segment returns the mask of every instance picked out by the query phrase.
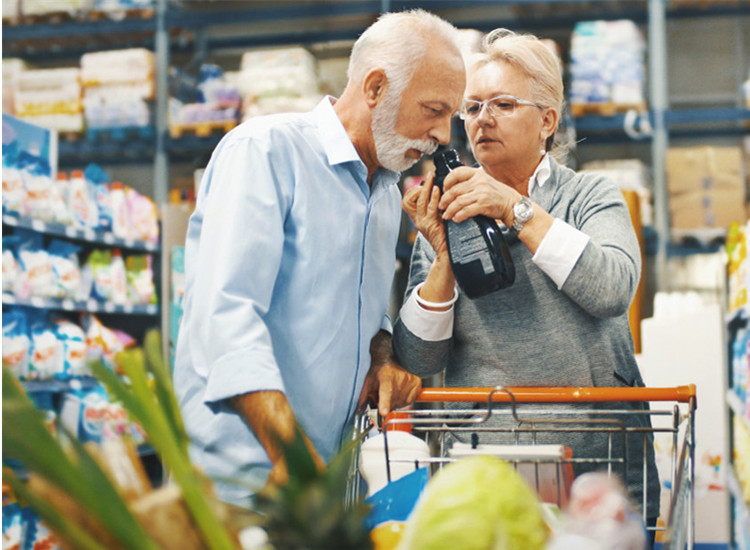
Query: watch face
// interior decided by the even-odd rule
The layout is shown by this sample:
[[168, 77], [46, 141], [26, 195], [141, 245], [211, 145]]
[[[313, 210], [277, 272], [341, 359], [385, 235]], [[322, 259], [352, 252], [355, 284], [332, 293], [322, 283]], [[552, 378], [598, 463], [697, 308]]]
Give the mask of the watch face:
[[524, 199], [518, 203], [514, 207], [514, 215], [517, 220], [521, 222], [526, 222], [531, 218], [533, 211], [530, 201], [528, 199]]

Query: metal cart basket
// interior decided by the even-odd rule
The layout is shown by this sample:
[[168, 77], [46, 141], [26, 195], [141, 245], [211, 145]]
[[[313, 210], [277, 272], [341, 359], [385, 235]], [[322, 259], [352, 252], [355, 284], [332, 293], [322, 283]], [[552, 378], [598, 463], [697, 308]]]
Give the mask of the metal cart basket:
[[[695, 385], [665, 388], [589, 387], [540, 388], [532, 387], [424, 388], [414, 406], [394, 412], [381, 420], [376, 413], [365, 411], [358, 418], [354, 437], [363, 437], [364, 432], [377, 428], [382, 429], [384, 458], [388, 482], [396, 464], [403, 472], [404, 462], [411, 463], [415, 469], [427, 466], [431, 473], [461, 456], [486, 452], [500, 456], [513, 465], [539, 495], [540, 499], [565, 507], [575, 469], [582, 467], [632, 477], [634, 468], [628, 469], [628, 442], [639, 441], [645, 458], [647, 442], [651, 435], [670, 442], [669, 465], [660, 474], [672, 483], [668, 512], [662, 516], [663, 525], [653, 527], [664, 549], [692, 549], [694, 545], [694, 416], [697, 405]], [[396, 457], [389, 449], [388, 436], [393, 430], [410, 431], [427, 442], [431, 451], [427, 457], [411, 460]], [[565, 445], [548, 445], [551, 440], [565, 441], [572, 434], [604, 438], [605, 455], [585, 456], [579, 448], [574, 454]], [[359, 453], [355, 452], [350, 472], [347, 496], [349, 503], [361, 498], [365, 485], [359, 471]], [[636, 427], [622, 419], [635, 414], [648, 415], [651, 427]], [[648, 473], [643, 459], [642, 478], [643, 494], [642, 511], [646, 521]], [[502, 445], [486, 445], [480, 442], [483, 437], [502, 437]], [[615, 453], [617, 437], [625, 442], [625, 452]], [[625, 408], [626, 402], [646, 404], [642, 409]]]

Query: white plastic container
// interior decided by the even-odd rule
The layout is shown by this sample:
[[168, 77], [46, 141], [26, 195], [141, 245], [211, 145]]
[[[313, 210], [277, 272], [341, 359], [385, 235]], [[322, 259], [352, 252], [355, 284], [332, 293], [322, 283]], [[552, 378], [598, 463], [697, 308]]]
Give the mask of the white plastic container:
[[[425, 441], [409, 433], [402, 431], [389, 431], [387, 435], [389, 465], [392, 482], [412, 472], [421, 467], [427, 466], [430, 455], [429, 447]], [[385, 437], [382, 433], [365, 440], [360, 447], [359, 470], [368, 485], [368, 497], [380, 490], [389, 482], [386, 468]]]

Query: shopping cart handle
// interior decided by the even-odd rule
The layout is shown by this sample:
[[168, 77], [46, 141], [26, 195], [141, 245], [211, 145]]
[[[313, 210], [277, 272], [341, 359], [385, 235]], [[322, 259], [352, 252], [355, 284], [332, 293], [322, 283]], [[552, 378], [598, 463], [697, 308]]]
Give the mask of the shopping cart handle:
[[424, 388], [417, 398], [417, 402], [487, 402], [492, 393], [492, 402], [511, 402], [510, 392], [516, 402], [527, 403], [607, 402], [641, 401], [645, 402], [658, 401], [672, 401], [686, 403], [692, 400], [697, 409], [696, 390], [695, 384], [673, 387], [510, 387], [466, 387]]

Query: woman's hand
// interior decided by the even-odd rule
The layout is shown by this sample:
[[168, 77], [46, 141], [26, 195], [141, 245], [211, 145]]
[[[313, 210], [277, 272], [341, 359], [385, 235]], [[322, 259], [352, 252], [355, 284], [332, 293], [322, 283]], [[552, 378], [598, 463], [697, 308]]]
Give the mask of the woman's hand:
[[522, 198], [521, 194], [509, 186], [493, 178], [481, 169], [463, 166], [456, 168], [447, 175], [444, 182], [444, 192], [439, 202], [439, 207], [443, 212], [443, 218], [459, 223], [479, 214], [501, 221], [507, 225], [513, 221], [512, 206]]
[[407, 191], [402, 200], [402, 208], [409, 216], [416, 228], [427, 240], [438, 255], [447, 253], [447, 249], [443, 219], [438, 209], [438, 205], [440, 201], [440, 190], [433, 185], [434, 174], [427, 177], [424, 183]]

